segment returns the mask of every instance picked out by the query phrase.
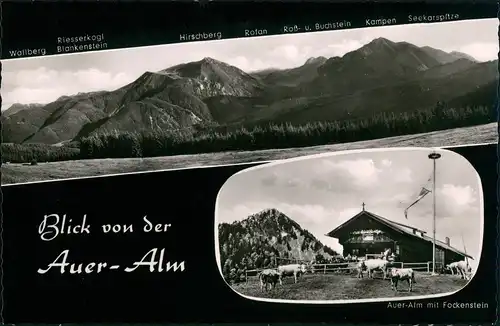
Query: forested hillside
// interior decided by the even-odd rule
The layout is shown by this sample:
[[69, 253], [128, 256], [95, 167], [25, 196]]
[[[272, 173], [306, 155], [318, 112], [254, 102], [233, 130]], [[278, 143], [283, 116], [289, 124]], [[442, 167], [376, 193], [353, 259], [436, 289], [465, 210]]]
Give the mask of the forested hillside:
[[237, 281], [244, 279], [245, 271], [270, 267], [274, 267], [278, 264], [284, 264], [295, 261], [312, 261], [329, 259], [338, 254], [330, 248], [324, 245], [309, 232], [283, 213], [275, 209], [267, 209], [252, 215], [242, 221], [236, 221], [230, 224], [226, 223], [219, 224], [219, 241], [222, 270], [226, 280]]

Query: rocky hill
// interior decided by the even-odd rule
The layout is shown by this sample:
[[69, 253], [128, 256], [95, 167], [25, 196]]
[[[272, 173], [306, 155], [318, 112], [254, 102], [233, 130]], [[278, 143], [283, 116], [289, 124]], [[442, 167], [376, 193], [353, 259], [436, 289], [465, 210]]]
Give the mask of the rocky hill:
[[135, 81], [116, 90], [80, 94], [62, 97], [47, 105], [27, 105], [17, 104], [5, 111], [1, 116], [3, 141], [14, 143], [36, 143], [55, 144], [79, 139], [94, 133], [115, 131], [120, 132], [152, 130], [188, 130], [198, 126], [214, 126], [267, 125], [271, 122], [289, 122], [295, 124], [304, 124], [315, 121], [334, 121], [367, 117], [380, 112], [408, 112], [433, 107], [437, 102], [448, 103], [462, 107], [474, 105], [479, 96], [494, 99], [497, 91], [491, 86], [497, 81], [497, 61], [479, 62], [465, 54], [457, 52], [448, 53], [441, 50], [378, 38], [356, 50], [339, 57], [325, 58], [310, 58], [300, 67], [283, 70], [270, 69], [252, 74], [211, 58], [179, 65], [155, 72], [146, 72]]
[[309, 232], [283, 213], [275, 209], [267, 209], [248, 217], [244, 220], [231, 223], [221, 223], [218, 230], [221, 262], [224, 275], [228, 277], [233, 272], [269, 267], [276, 267], [276, 262], [283, 265], [286, 260], [280, 260], [275, 257], [295, 260], [310, 261], [329, 259], [338, 254], [330, 248], [324, 245]]
[[24, 104], [16, 103], [12, 105], [7, 109], [1, 112], [3, 117], [7, 117], [20, 111], [26, 110], [27, 111], [33, 109], [41, 108], [45, 105], [41, 104], [32, 103], [34, 104]]

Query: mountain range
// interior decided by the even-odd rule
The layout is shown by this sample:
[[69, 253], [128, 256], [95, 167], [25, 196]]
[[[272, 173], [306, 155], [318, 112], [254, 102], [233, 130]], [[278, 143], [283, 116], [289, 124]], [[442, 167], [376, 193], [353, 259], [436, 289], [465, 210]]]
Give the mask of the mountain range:
[[[253, 269], [271, 266], [275, 261], [275, 257], [286, 258], [291, 260], [310, 261], [321, 259], [329, 259], [337, 255], [332, 249], [324, 245], [309, 232], [283, 213], [276, 209], [265, 209], [242, 220], [231, 223], [220, 223], [218, 229], [221, 264], [224, 274], [229, 275], [232, 269]], [[276, 261], [280, 264], [285, 264], [287, 261]]]
[[135, 81], [116, 90], [85, 93], [62, 97], [49, 104], [15, 104], [1, 114], [3, 142], [56, 144], [76, 140], [94, 133], [117, 131], [174, 130], [203, 126], [237, 126], [289, 122], [295, 124], [303, 124], [314, 121], [331, 121], [367, 117], [380, 112], [404, 112], [433, 107], [438, 101], [458, 106], [479, 105], [491, 105], [496, 96], [497, 76], [498, 72], [497, 61], [479, 62], [467, 54], [456, 52], [449, 53], [429, 47], [420, 47], [404, 42], [395, 42], [382, 38], [377, 38], [358, 49], [339, 57], [320, 57], [308, 59], [302, 66], [291, 69], [269, 69], [264, 71], [249, 73], [220, 61], [210, 58], [178, 65], [156, 72], [146, 72]]

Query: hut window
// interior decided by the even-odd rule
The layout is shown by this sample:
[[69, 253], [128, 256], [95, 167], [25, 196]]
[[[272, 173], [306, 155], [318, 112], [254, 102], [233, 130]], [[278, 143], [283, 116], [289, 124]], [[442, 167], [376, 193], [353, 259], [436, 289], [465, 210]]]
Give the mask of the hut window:
[[359, 255], [359, 249], [352, 249], [352, 254], [356, 256]]
[[400, 253], [400, 246], [398, 245], [395, 246], [395, 251], [396, 255], [399, 255]]

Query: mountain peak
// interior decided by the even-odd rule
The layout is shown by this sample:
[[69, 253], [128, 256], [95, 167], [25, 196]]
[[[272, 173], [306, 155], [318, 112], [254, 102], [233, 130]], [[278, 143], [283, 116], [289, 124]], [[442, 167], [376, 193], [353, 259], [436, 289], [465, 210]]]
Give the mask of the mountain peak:
[[312, 64], [322, 64], [328, 60], [328, 59], [322, 56], [318, 56], [320, 57], [312, 57], [306, 60], [305, 65]]
[[217, 60], [210, 57], [204, 57], [201, 61], [201, 62], [210, 63], [221, 63], [221, 62]]
[[190, 64], [198, 65], [203, 66], [224, 67], [231, 67], [227, 63], [220, 61], [210, 57], [204, 57], [204, 58], [198, 61], [192, 62]]
[[26, 110], [30, 110], [40, 108], [44, 106], [44, 104], [33, 103], [29, 104], [13, 103], [11, 106], [1, 112], [4, 118], [15, 113]]
[[223, 62], [217, 60], [210, 57], [205, 57], [200, 60], [176, 65], [161, 71], [163, 73], [171, 73], [176, 74], [183, 77], [194, 78], [198, 77], [202, 75], [218, 75], [222, 73], [223, 76], [230, 75], [240, 75], [245, 73], [237, 68], [229, 65]]
[[370, 55], [374, 53], [395, 53], [397, 50], [397, 44], [385, 38], [380, 37], [374, 39], [357, 50], [354, 51], [347, 54], [348, 55], [352, 53], [360, 53], [364, 56]]
[[[282, 212], [275, 208], [267, 208], [258, 212], [248, 216], [248, 217], [243, 223], [249, 223], [258, 225], [263, 228], [274, 228], [281, 225], [287, 225], [296, 229], [303, 230], [299, 224]], [[240, 223], [242, 222], [233, 222], [236, 223]]]
[[449, 54], [457, 58], [458, 59], [466, 59], [476, 63], [479, 61], [472, 56], [462, 52], [457, 51], [453, 51], [449, 53]]
[[264, 219], [276, 216], [283, 216], [287, 218], [288, 218], [286, 215], [277, 209], [275, 208], [266, 208], [248, 217], [254, 217], [258, 219]]
[[378, 45], [378, 46], [382, 45], [387, 46], [391, 46], [395, 44], [395, 43], [387, 39], [382, 37], [379, 37], [374, 39], [367, 45]]
[[460, 52], [456, 51], [448, 52], [438, 49], [433, 48], [429, 46], [424, 46], [420, 48], [420, 49], [428, 54], [437, 60], [442, 64], [448, 64], [460, 60], [467, 60], [473, 63], [477, 63], [478, 61], [470, 55]]

